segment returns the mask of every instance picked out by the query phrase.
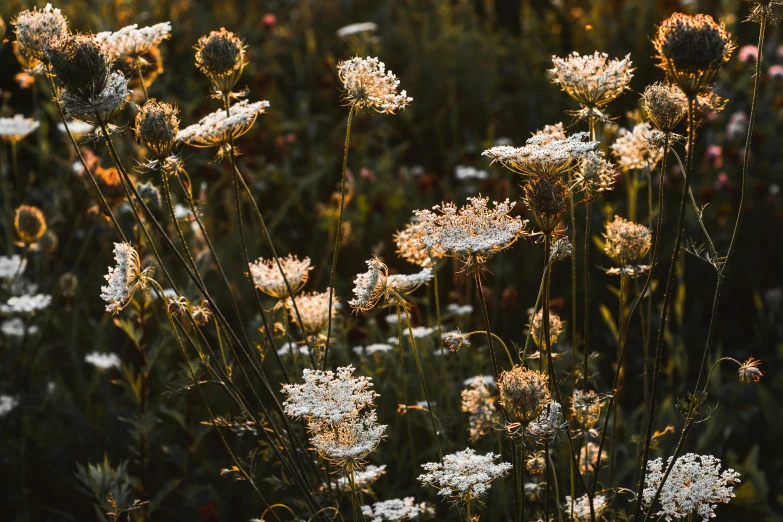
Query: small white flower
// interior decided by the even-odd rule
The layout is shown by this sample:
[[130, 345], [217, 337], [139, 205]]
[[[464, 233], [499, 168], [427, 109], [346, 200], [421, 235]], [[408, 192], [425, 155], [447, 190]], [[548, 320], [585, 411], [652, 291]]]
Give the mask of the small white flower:
[[[68, 123], [68, 129], [74, 137], [80, 137], [90, 133], [94, 130], [93, 125], [79, 120], [70, 120]], [[58, 130], [62, 133], [66, 134], [66, 129], [64, 124], [61, 122], [57, 124]], [[75, 163], [78, 168], [77, 172], [81, 172], [83, 168], [80, 161]]]
[[124, 308], [131, 300], [137, 288], [145, 289], [148, 281], [148, 275], [150, 268], [141, 269], [141, 263], [137, 252], [129, 243], [114, 243], [114, 255], [116, 263], [115, 267], [110, 267], [105, 278], [108, 282], [108, 286], [101, 287], [101, 298], [107, 302], [106, 311], [115, 314]]
[[46, 308], [52, 303], [52, 296], [44, 294], [27, 294], [29, 295], [14, 296], [9, 298], [6, 304], [0, 305], [0, 312], [7, 314], [33, 314]]
[[[565, 496], [565, 511], [569, 514], [573, 513], [573, 521], [587, 521], [591, 519], [591, 515], [589, 497], [584, 495], [574, 501], [570, 496]], [[607, 506], [607, 501], [605, 495], [595, 495], [593, 498], [593, 508], [597, 518], [604, 510]]]
[[398, 92], [399, 80], [391, 71], [387, 71], [384, 63], [375, 58], [368, 57], [364, 58], [355, 57], [337, 64], [338, 74], [343, 86], [343, 99], [346, 105], [352, 105], [357, 109], [367, 108], [382, 113], [393, 114], [398, 110], [406, 108], [413, 98], [408, 97], [405, 89]]
[[[436, 329], [429, 327], [419, 326], [411, 328], [414, 339], [419, 339], [429, 337], [435, 333]], [[387, 342], [392, 345], [399, 345], [399, 341], [397, 337], [393, 336], [388, 339]], [[406, 338], [409, 338], [410, 333], [406, 327], [403, 332]]]
[[460, 181], [465, 181], [473, 179], [478, 180], [484, 180], [488, 178], [488, 174], [486, 170], [482, 170], [472, 166], [458, 165], [454, 169], [454, 174], [456, 179]]
[[3, 417], [9, 413], [19, 404], [19, 400], [15, 397], [8, 395], [2, 394], [0, 397], [0, 418]]
[[40, 124], [38, 121], [28, 118], [26, 118], [21, 115], [16, 115], [11, 118], [4, 117], [0, 119], [0, 139], [10, 142], [18, 142], [36, 130]]
[[446, 310], [447, 312], [457, 316], [464, 316], [472, 314], [474, 309], [472, 305], [469, 304], [461, 305], [455, 303], [451, 303], [447, 305]]
[[305, 345], [299, 345], [293, 342], [285, 342], [277, 351], [278, 355], [284, 356], [285, 355], [292, 355], [296, 353], [307, 356], [310, 353], [308, 347]]
[[2, 322], [0, 328], [6, 337], [13, 337], [22, 338], [26, 333], [29, 335], [33, 335], [37, 333], [39, 329], [38, 326], [33, 325], [26, 327], [24, 322], [20, 317], [15, 317]]
[[353, 377], [354, 367], [350, 366], [337, 368], [337, 372], [305, 369], [303, 373], [304, 384], [289, 384], [283, 386], [283, 392], [287, 397], [283, 404], [285, 413], [294, 418], [307, 418], [307, 420], [337, 422], [360, 411], [366, 406], [371, 405], [378, 395], [371, 389], [372, 385], [371, 379], [363, 376], [359, 377]]
[[365, 346], [357, 346], [353, 348], [354, 352], [359, 355], [365, 354], [369, 356], [378, 353], [385, 353], [389, 352], [393, 350], [392, 344], [379, 343], [375, 343]]
[[122, 364], [120, 359], [115, 353], [107, 353], [91, 352], [85, 356], [85, 361], [98, 369], [105, 370], [115, 367], [118, 367]]
[[472, 377], [468, 378], [463, 381], [463, 386], [473, 386], [481, 384], [484, 384], [496, 387], [495, 378], [491, 375], [479, 375]]
[[471, 502], [481, 498], [491, 488], [491, 482], [498, 478], [506, 475], [513, 466], [508, 463], [497, 463], [493, 462], [500, 456], [493, 453], [489, 453], [485, 455], [477, 455], [473, 449], [469, 449], [444, 456], [442, 462], [436, 463], [428, 463], [421, 465], [427, 473], [421, 475], [417, 478], [424, 485], [430, 485], [439, 490], [438, 495], [449, 497], [456, 501]]
[[338, 38], [343, 38], [354, 35], [362, 33], [371, 32], [376, 32], [378, 28], [377, 24], [373, 22], [365, 22], [361, 23], [356, 23], [345, 26], [340, 28], [336, 33]]
[[137, 24], [127, 26], [115, 32], [108, 31], [95, 34], [96, 41], [104, 42], [109, 50], [113, 60], [125, 57], [137, 58], [148, 52], [151, 48], [161, 43], [162, 41], [171, 37], [171, 24], [170, 21], [139, 29]]
[[413, 520], [428, 509], [426, 502], [416, 503], [414, 497], [407, 497], [402, 499], [395, 499], [373, 503], [372, 507], [368, 505], [362, 506], [362, 513], [365, 517], [369, 517], [370, 522]]
[[13, 280], [25, 271], [27, 260], [16, 254], [10, 256], [0, 256], [0, 280]]
[[258, 115], [266, 112], [270, 105], [268, 101], [250, 102], [246, 99], [236, 103], [230, 107], [228, 117], [225, 110], [221, 109], [207, 115], [197, 123], [180, 130], [175, 139], [181, 142], [195, 147], [206, 148], [228, 143], [231, 138], [236, 139], [248, 132], [255, 122]]

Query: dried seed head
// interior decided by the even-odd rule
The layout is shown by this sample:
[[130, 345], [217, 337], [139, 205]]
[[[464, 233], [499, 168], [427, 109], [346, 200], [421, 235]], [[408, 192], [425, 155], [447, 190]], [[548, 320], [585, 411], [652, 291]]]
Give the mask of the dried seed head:
[[222, 27], [219, 31], [213, 31], [208, 35], [200, 37], [198, 43], [195, 47], [196, 51], [195, 62], [200, 71], [210, 79], [216, 91], [225, 94], [229, 93], [237, 83], [247, 62], [245, 55], [246, 51], [246, 46], [239, 37]]
[[51, 4], [47, 4], [42, 10], [35, 9], [22, 12], [12, 22], [15, 27], [16, 38], [19, 43], [19, 50], [26, 59], [31, 62], [31, 68], [46, 60], [46, 53], [52, 41], [66, 36], [68, 32], [68, 22], [59, 9], [53, 8]]
[[757, 367], [760, 366], [761, 362], [753, 357], [750, 357], [741, 365], [738, 372], [741, 383], [754, 383], [759, 382], [762, 376], [762, 371]]
[[640, 263], [651, 247], [651, 231], [643, 225], [628, 221], [616, 215], [614, 220], [606, 224], [605, 243], [604, 252], [622, 268], [632, 269]]
[[769, 22], [774, 22], [778, 19], [773, 10], [773, 6], [778, 6], [783, 5], [783, 1], [779, 0], [746, 0], [753, 4], [754, 4], [749, 15], [745, 21], [758, 23], [761, 24], [765, 24]]
[[66, 272], [60, 277], [59, 281], [59, 285], [62, 295], [67, 298], [71, 298], [75, 297], [78, 286], [79, 280], [77, 275], [71, 272]]
[[644, 122], [634, 126], [632, 131], [625, 129], [620, 129], [618, 138], [612, 146], [612, 152], [617, 162], [622, 168], [629, 169], [653, 169], [657, 163], [661, 160], [663, 153], [663, 149], [655, 149], [650, 146], [653, 130], [648, 122]]
[[101, 287], [101, 298], [107, 303], [106, 311], [116, 314], [130, 303], [136, 290], [140, 289], [145, 290], [150, 280], [149, 276], [151, 268], [142, 269], [140, 258], [137, 251], [128, 243], [114, 243], [114, 249], [115, 267], [110, 267], [105, 278], [109, 285]]
[[547, 377], [538, 372], [529, 370], [521, 366], [517, 365], [509, 371], [504, 371], [500, 376], [498, 383], [501, 403], [508, 413], [512, 421], [527, 425], [538, 417], [543, 411], [550, 399]]
[[40, 209], [34, 206], [22, 205], [16, 209], [14, 224], [17, 234], [21, 242], [27, 245], [34, 243], [42, 237], [47, 228], [46, 221], [44, 216]]
[[591, 151], [582, 159], [578, 169], [575, 171], [574, 182], [576, 187], [580, 190], [587, 193], [599, 192], [612, 190], [615, 182], [615, 169], [613, 164], [604, 158], [603, 152], [595, 152]]
[[[543, 309], [540, 309], [535, 315], [530, 317], [530, 322], [529, 326], [531, 336], [535, 343], [539, 347], [543, 347], [544, 332], [543, 325]], [[550, 312], [549, 317], [549, 330], [550, 346], [556, 343], [563, 330], [563, 323], [559, 315]]]
[[647, 86], [642, 96], [644, 108], [653, 124], [660, 130], [664, 132], [671, 132], [682, 120], [686, 114], [688, 104], [687, 99], [683, 91], [673, 84], [656, 82], [654, 84]]
[[723, 64], [728, 61], [736, 46], [731, 40], [731, 35], [709, 15], [699, 14], [693, 16], [676, 12], [659, 26], [656, 37], [653, 42], [660, 61], [659, 65], [682, 90], [688, 96], [694, 96], [711, 82]]
[[191, 309], [191, 315], [195, 323], [199, 326], [203, 326], [207, 324], [212, 314], [211, 310], [207, 301], [203, 300], [201, 304], [197, 306], [193, 306]]
[[111, 70], [112, 61], [107, 47], [91, 35], [78, 34], [65, 36], [53, 42], [47, 51], [47, 57], [58, 79], [71, 94], [80, 98], [83, 102], [88, 102], [96, 98], [106, 88]]
[[602, 402], [601, 398], [592, 390], [584, 391], [577, 388], [572, 395], [572, 415], [576, 421], [583, 429], [588, 430], [594, 426], [600, 417]]
[[136, 117], [135, 135], [138, 142], [144, 145], [155, 155], [158, 160], [162, 160], [171, 154], [179, 128], [179, 111], [175, 106], [150, 98], [141, 108]]
[[546, 468], [546, 459], [543, 451], [539, 451], [535, 452], [531, 452], [525, 462], [526, 469], [530, 475], [539, 475], [543, 474]]
[[99, 126], [103, 124], [109, 124], [122, 110], [130, 97], [130, 92], [128, 88], [128, 82], [120, 72], [112, 72], [109, 77], [105, 88], [95, 97], [85, 100], [79, 96], [72, 93], [70, 89], [62, 89], [59, 95], [59, 100], [63, 107], [66, 116], [86, 122], [94, 126]]
[[538, 176], [524, 185], [524, 194], [523, 201], [533, 214], [540, 228], [546, 233], [551, 233], [556, 229], [561, 219], [570, 208], [570, 191], [568, 186], [559, 176], [552, 174]]

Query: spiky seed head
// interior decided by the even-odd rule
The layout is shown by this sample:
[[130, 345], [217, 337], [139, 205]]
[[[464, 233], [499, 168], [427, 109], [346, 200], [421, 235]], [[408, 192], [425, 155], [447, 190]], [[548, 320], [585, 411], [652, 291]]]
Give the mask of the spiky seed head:
[[145, 146], [155, 155], [158, 160], [162, 160], [169, 156], [176, 141], [175, 137], [179, 131], [179, 111], [175, 106], [150, 98], [142, 107], [136, 116], [135, 135], [137, 141]]
[[513, 421], [525, 425], [536, 419], [543, 411], [550, 399], [550, 393], [548, 389], [548, 380], [546, 376], [538, 372], [527, 369], [517, 364], [509, 371], [505, 371], [500, 375], [498, 386], [501, 403]]
[[[543, 323], [543, 309], [539, 309], [537, 313], [530, 317], [530, 322], [529, 326], [532, 339], [538, 347], [543, 347], [544, 336]], [[549, 317], [549, 332], [550, 346], [556, 343], [563, 330], [563, 322], [558, 314], [550, 312]]]
[[68, 22], [59, 9], [53, 8], [51, 4], [47, 4], [42, 10], [35, 9], [22, 12], [11, 22], [14, 26], [20, 53], [28, 61], [31, 69], [46, 60], [46, 53], [52, 42], [66, 36], [68, 32]]
[[754, 383], [759, 382], [762, 376], [762, 372], [758, 367], [762, 362], [752, 357], [750, 357], [741, 365], [738, 372], [741, 383]]
[[219, 31], [213, 31], [208, 35], [200, 37], [198, 43], [195, 47], [196, 51], [195, 62], [200, 71], [208, 77], [216, 90], [222, 93], [228, 93], [237, 83], [247, 62], [245, 55], [246, 46], [238, 36], [222, 27]]
[[24, 205], [18, 207], [15, 214], [14, 225], [18, 236], [21, 242], [27, 245], [34, 243], [42, 237], [47, 228], [46, 220], [40, 209], [34, 206]]
[[561, 219], [569, 209], [570, 199], [570, 191], [568, 186], [558, 175], [546, 174], [534, 178], [524, 185], [524, 194], [523, 201], [533, 214], [538, 224], [545, 233], [551, 233], [556, 229]]
[[82, 101], [87, 102], [94, 99], [103, 92], [107, 85], [111, 71], [111, 60], [108, 48], [91, 35], [76, 34], [63, 37], [52, 43], [47, 51], [47, 57], [55, 73], [62, 84], [74, 95], [79, 97]]
[[651, 231], [643, 225], [632, 222], [616, 215], [614, 220], [606, 225], [604, 250], [609, 257], [622, 267], [638, 265], [650, 249], [652, 240]]
[[675, 13], [660, 25], [653, 43], [658, 55], [659, 65], [683, 91], [688, 96], [694, 96], [712, 81], [722, 65], [728, 61], [735, 47], [730, 35], [721, 24], [716, 23], [711, 16], [703, 14], [689, 15], [682, 13]]
[[664, 132], [671, 132], [682, 120], [687, 112], [688, 104], [686, 96], [680, 88], [673, 84], [656, 82], [654, 84], [647, 86], [642, 96], [644, 108], [655, 127]]

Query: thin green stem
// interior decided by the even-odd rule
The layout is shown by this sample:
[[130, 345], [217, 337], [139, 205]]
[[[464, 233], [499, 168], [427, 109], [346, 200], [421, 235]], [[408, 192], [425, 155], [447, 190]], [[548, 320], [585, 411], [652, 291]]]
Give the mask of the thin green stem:
[[[589, 287], [590, 275], [590, 250], [591, 240], [590, 236], [592, 203], [588, 202], [584, 205], [586, 210], [585, 225], [584, 265], [584, 328], [583, 341], [584, 363], [585, 374], [583, 384], [583, 390], [587, 389], [588, 374], [587, 372], [589, 356], [590, 320], [590, 291]], [[591, 127], [593, 127], [592, 122], [591, 118]]]
[[440, 305], [439, 290], [436, 261], [431, 258], [431, 263], [433, 270], [433, 292], [435, 304], [437, 327], [439, 343], [441, 355], [441, 368], [446, 407], [446, 423], [447, 429], [451, 424], [451, 412], [450, 397], [449, 382], [446, 361], [446, 354], [443, 340], [441, 312]]
[[136, 61], [136, 67], [140, 84], [145, 101], [149, 99], [141, 68], [141, 62], [140, 58], [136, 58], [135, 63]]
[[511, 353], [506, 344], [501, 338], [492, 332], [488, 332], [484, 330], [476, 330], [462, 335], [466, 338], [472, 335], [477, 334], [481, 334], [485, 335], [490, 336], [496, 340], [501, 343], [506, 353], [512, 368], [514, 366], [514, 362]]
[[405, 416], [411, 454], [411, 465], [413, 470], [415, 470], [415, 451], [412, 425], [408, 409], [408, 387], [402, 339], [402, 316], [399, 304], [396, 308], [397, 316], [397, 336], [399, 348], [400, 362], [400, 368], [402, 379], [402, 389], [403, 387], [402, 397], [406, 412]]

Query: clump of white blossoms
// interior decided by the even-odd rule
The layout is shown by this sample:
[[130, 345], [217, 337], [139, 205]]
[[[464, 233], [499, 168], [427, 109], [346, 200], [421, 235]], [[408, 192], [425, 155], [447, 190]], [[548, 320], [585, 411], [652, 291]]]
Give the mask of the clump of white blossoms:
[[644, 122], [637, 125], [630, 131], [626, 129], [620, 129], [618, 138], [612, 146], [612, 152], [620, 166], [625, 169], [653, 169], [663, 156], [663, 148], [657, 148], [651, 147], [650, 142], [653, 136], [653, 130], [649, 122]]
[[312, 435], [310, 440], [313, 446], [322, 458], [341, 468], [347, 473], [353, 473], [364, 465], [366, 457], [377, 448], [383, 438], [387, 426], [378, 424], [376, 414], [374, 410], [350, 415], [335, 423], [321, 422], [311, 423], [310, 428]]
[[275, 259], [266, 259], [260, 258], [249, 266], [250, 273], [257, 288], [269, 296], [280, 299], [289, 295], [285, 283], [287, 279], [291, 292], [295, 294], [304, 287], [309, 277], [309, 273], [312, 269], [309, 256], [301, 260], [296, 256], [290, 255], [278, 258], [279, 268]]
[[19, 142], [38, 128], [40, 123], [33, 119], [17, 114], [11, 118], [5, 117], [0, 118], [0, 140], [12, 143]]
[[[337, 298], [333, 299], [330, 313], [329, 300], [330, 302], [329, 289], [322, 293], [312, 292], [295, 297], [293, 302], [290, 298], [286, 301], [286, 306], [291, 316], [291, 320], [295, 322], [295, 314], [297, 308], [301, 319], [303, 328], [307, 333], [312, 334], [316, 333], [326, 326], [330, 317], [335, 315], [337, 311], [336, 307], [338, 304]], [[294, 301], [296, 304], [296, 309], [294, 308]]]
[[6, 304], [0, 305], [0, 312], [10, 315], [17, 314], [24, 314], [22, 315], [32, 314], [45, 309], [52, 303], [52, 296], [45, 294], [28, 294], [26, 295], [14, 296], [9, 298]]
[[611, 275], [629, 275], [633, 276], [641, 274], [647, 270], [649, 266], [639, 264], [650, 249], [652, 242], [652, 233], [646, 226], [629, 221], [616, 215], [614, 220], [606, 224], [604, 252], [620, 267], [609, 268], [606, 272]]
[[14, 317], [4, 321], [0, 325], [0, 330], [5, 336], [10, 337], [21, 338], [27, 335], [35, 335], [39, 330], [38, 326], [33, 325], [31, 326], [27, 326], [22, 318], [18, 317]]
[[456, 502], [461, 502], [467, 505], [479, 500], [490, 488], [493, 481], [507, 474], [512, 467], [510, 463], [494, 463], [499, 456], [491, 452], [484, 455], [477, 455], [473, 449], [468, 449], [444, 456], [442, 462], [436, 463], [431, 462], [421, 465], [427, 473], [420, 475], [417, 479], [424, 485], [430, 485], [439, 490], [437, 494], [446, 497]]
[[[425, 338], [435, 333], [437, 329], [423, 326], [417, 326], [412, 328], [409, 332], [414, 339], [418, 339]], [[394, 345], [399, 345], [399, 339], [395, 336], [386, 339], [388, 343]]]
[[108, 273], [105, 277], [109, 285], [101, 287], [101, 298], [107, 302], [106, 311], [116, 314], [131, 302], [136, 289], [146, 290], [151, 270], [151, 266], [142, 270], [140, 258], [136, 250], [129, 243], [114, 243], [114, 249], [115, 267], [110, 267]]
[[456, 316], [467, 316], [473, 313], [474, 308], [471, 304], [460, 305], [456, 303], [451, 303], [446, 306], [446, 311]]
[[[354, 485], [358, 491], [369, 491], [370, 486], [380, 478], [386, 471], [387, 465], [378, 466], [374, 465], [369, 465], [354, 474]], [[339, 476], [334, 481], [332, 485], [337, 491], [341, 492], [350, 491], [350, 478], [346, 476]], [[321, 490], [328, 490], [329, 486], [323, 483]]]
[[15, 397], [8, 395], [2, 394], [0, 397], [0, 417], [4, 416], [11, 412], [19, 403], [19, 400]]
[[[587, 521], [591, 520], [591, 514], [589, 497], [586, 495], [574, 500], [569, 496], [565, 496], [565, 511], [572, 516], [572, 520], [577, 521]], [[593, 508], [596, 518], [607, 508], [607, 500], [605, 495], [595, 495], [593, 498]]]
[[361, 355], [363, 354], [368, 355], [373, 355], [377, 353], [386, 353], [390, 352], [394, 349], [391, 344], [383, 343], [375, 343], [364, 346], [355, 346], [353, 349], [354, 353]]
[[337, 65], [339, 78], [343, 85], [342, 98], [345, 105], [349, 105], [358, 110], [367, 109], [382, 113], [393, 114], [398, 110], [405, 109], [413, 99], [403, 90], [398, 92], [400, 82], [392, 72], [386, 70], [384, 63], [375, 58], [369, 57], [365, 58], [355, 57], [348, 60], [342, 61]]
[[589, 141], [587, 132], [574, 133], [570, 136], [561, 138], [557, 132], [549, 132], [545, 129], [528, 139], [525, 146], [515, 147], [506, 145], [496, 146], [485, 151], [481, 154], [491, 159], [491, 164], [498, 162], [504, 167], [520, 175], [535, 177], [545, 175], [554, 175], [567, 172], [577, 166], [580, 160], [590, 152], [596, 151], [600, 143]]
[[630, 54], [621, 59], [609, 59], [608, 54], [596, 52], [592, 55], [586, 55], [580, 56], [578, 52], [574, 52], [564, 58], [552, 57], [554, 68], [548, 71], [552, 76], [552, 81], [582, 106], [582, 110], [576, 114], [582, 118], [597, 118], [603, 120], [607, 118], [599, 109], [618, 97], [628, 88], [633, 75], [632, 63], [630, 59]]
[[[714, 511], [719, 503], [728, 503], [734, 496], [734, 486], [740, 482], [739, 473], [730, 468], [721, 472], [721, 460], [709, 455], [699, 455], [688, 453], [677, 459], [668, 478], [665, 482], [659, 498], [661, 510], [653, 515], [660, 517], [664, 515], [667, 521], [685, 518], [693, 513], [705, 521], [716, 516]], [[660, 458], [648, 462], [646, 486], [643, 492], [643, 503], [652, 509], [651, 504], [660, 485], [666, 469], [673, 459], [669, 457], [666, 467]]]
[[371, 506], [366, 505], [361, 507], [362, 513], [365, 517], [369, 517], [370, 522], [396, 521], [405, 520], [413, 520], [423, 514], [429, 509], [426, 502], [416, 503], [414, 497], [408, 497], [401, 499], [394, 499], [375, 503]]
[[85, 356], [85, 361], [98, 369], [105, 370], [115, 367], [119, 367], [121, 364], [121, 360], [116, 354], [112, 353], [91, 352]]
[[42, 10], [35, 9], [22, 12], [12, 22], [15, 26], [15, 31], [20, 52], [29, 62], [30, 67], [34, 68], [46, 59], [46, 51], [53, 40], [67, 35], [68, 27], [66, 18], [59, 9], [53, 8], [52, 4], [47, 4]]
[[171, 22], [165, 22], [139, 29], [137, 24], [127, 26], [115, 32], [107, 31], [95, 34], [97, 40], [105, 43], [111, 55], [114, 60], [126, 57], [136, 59], [148, 52], [153, 47], [159, 45], [162, 41], [171, 38]]
[[377, 24], [373, 22], [363, 22], [361, 23], [356, 23], [345, 26], [337, 30], [336, 34], [338, 38], [344, 38], [363, 33], [369, 33], [376, 32], [378, 28]]
[[17, 254], [10, 256], [0, 256], [0, 280], [9, 281], [14, 279], [20, 275], [25, 270], [27, 263], [26, 259], [23, 258]]
[[382, 298], [390, 304], [398, 302], [402, 295], [409, 294], [433, 279], [432, 269], [428, 267], [415, 274], [395, 274], [389, 275], [387, 266], [377, 258], [373, 258], [366, 261], [368, 268], [366, 272], [358, 274], [354, 282], [354, 298], [347, 303], [356, 311], [367, 311], [373, 308]]
[[373, 385], [370, 378], [362, 376], [358, 377], [353, 377], [354, 367], [350, 366], [337, 368], [337, 372], [305, 369], [303, 373], [304, 384], [283, 384], [283, 392], [288, 398], [283, 402], [285, 414], [297, 419], [303, 418], [309, 421], [321, 421], [338, 422], [360, 411], [367, 406], [372, 404], [378, 394], [371, 389]]
[[519, 217], [509, 215], [515, 206], [515, 202], [510, 202], [507, 198], [503, 203], [493, 202], [493, 209], [488, 206], [489, 198], [471, 197], [466, 205], [459, 208], [452, 202], [434, 206], [432, 210], [418, 210], [414, 213], [421, 219], [422, 227], [421, 243], [428, 248], [435, 248], [447, 256], [456, 257], [470, 267], [473, 263], [483, 264], [489, 257], [511, 246], [520, 236], [524, 235], [527, 222]]
[[194, 147], [203, 148], [225, 145], [232, 139], [237, 139], [249, 131], [255, 122], [258, 115], [265, 113], [271, 104], [267, 101], [251, 102], [247, 100], [242, 100], [229, 107], [229, 116], [224, 109], [217, 110], [202, 118], [199, 122], [179, 131], [176, 136], [175, 140]]

